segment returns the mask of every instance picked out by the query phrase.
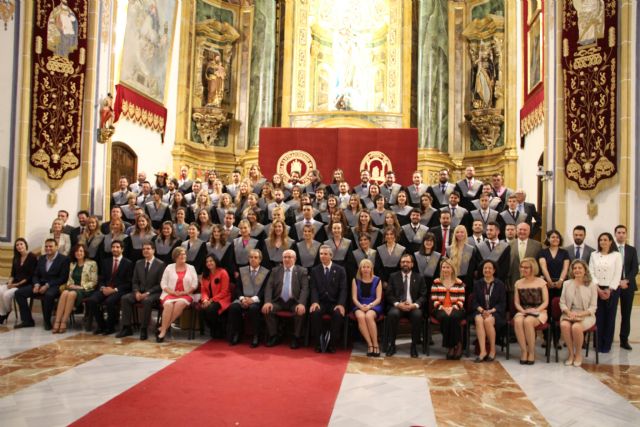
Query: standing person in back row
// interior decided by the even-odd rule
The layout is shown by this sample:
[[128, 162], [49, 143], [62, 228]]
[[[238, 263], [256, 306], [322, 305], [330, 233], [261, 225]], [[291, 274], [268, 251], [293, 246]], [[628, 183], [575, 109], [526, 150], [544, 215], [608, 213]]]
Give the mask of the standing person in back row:
[[623, 225], [618, 225], [615, 229], [615, 238], [623, 263], [622, 275], [620, 283], [620, 308], [621, 312], [620, 345], [622, 349], [633, 350], [629, 343], [630, 323], [634, 294], [637, 290], [636, 277], [638, 273], [638, 258], [636, 249], [627, 243], [627, 228]]

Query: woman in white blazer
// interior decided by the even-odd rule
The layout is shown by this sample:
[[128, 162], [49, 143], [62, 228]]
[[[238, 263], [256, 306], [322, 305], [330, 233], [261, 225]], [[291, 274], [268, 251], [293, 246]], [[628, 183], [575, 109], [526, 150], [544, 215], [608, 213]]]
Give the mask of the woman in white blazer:
[[[68, 256], [70, 252], [71, 248], [71, 243], [70, 236], [63, 232], [64, 222], [60, 219], [55, 219], [52, 224], [51, 231], [46, 237], [44, 241], [48, 239], [53, 239], [57, 242], [58, 246], [58, 252], [63, 255]], [[44, 253], [44, 242], [43, 244], [41, 253]]]
[[160, 297], [163, 308], [162, 322], [156, 338], [156, 342], [163, 342], [167, 332], [170, 326], [193, 301], [191, 295], [197, 290], [198, 284], [198, 277], [195, 268], [191, 265], [187, 264], [187, 258], [186, 249], [182, 247], [176, 247], [171, 254], [175, 264], [170, 264], [164, 271], [161, 281], [161, 285], [162, 293]]

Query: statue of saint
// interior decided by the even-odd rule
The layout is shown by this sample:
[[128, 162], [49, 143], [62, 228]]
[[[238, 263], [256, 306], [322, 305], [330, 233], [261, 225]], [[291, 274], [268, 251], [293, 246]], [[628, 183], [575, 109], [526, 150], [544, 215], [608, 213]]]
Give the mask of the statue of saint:
[[100, 129], [109, 128], [113, 128], [114, 111], [113, 108], [113, 98], [111, 94], [112, 93], [108, 93], [106, 97], [101, 101], [100, 106], [101, 104], [100, 113]]
[[577, 13], [579, 37], [578, 38], [578, 44], [583, 45], [588, 45], [596, 42], [600, 38], [604, 37], [604, 31], [605, 27], [604, 16], [605, 11], [604, 0], [574, 0], [573, 4]]
[[226, 75], [226, 70], [223, 64], [219, 53], [215, 53], [211, 59], [205, 64], [205, 76], [207, 92], [206, 106], [220, 107], [224, 96], [224, 86]]
[[476, 68], [474, 90], [475, 94], [475, 98], [480, 100], [482, 104], [482, 108], [493, 108], [493, 96], [496, 77], [496, 73], [493, 55], [493, 52], [490, 46], [484, 43], [480, 44], [477, 60], [475, 64]]
[[78, 45], [78, 22], [76, 16], [69, 6], [67, 0], [61, 0], [60, 4], [53, 9], [49, 16], [47, 26], [47, 48], [55, 54], [66, 58], [69, 54], [77, 49]]

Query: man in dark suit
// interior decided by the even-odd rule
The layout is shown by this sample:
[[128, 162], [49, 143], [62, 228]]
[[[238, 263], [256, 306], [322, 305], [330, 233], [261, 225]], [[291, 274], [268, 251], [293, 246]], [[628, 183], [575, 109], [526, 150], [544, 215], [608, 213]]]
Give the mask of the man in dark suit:
[[103, 235], [110, 234], [110, 224], [114, 219], [118, 219], [122, 221], [125, 230], [132, 225], [124, 220], [122, 210], [119, 206], [114, 206], [110, 211], [110, 221], [102, 222], [100, 229]]
[[251, 323], [253, 335], [250, 347], [255, 349], [259, 344], [259, 335], [261, 327], [260, 309], [264, 298], [265, 289], [270, 273], [269, 269], [261, 266], [262, 258], [262, 252], [257, 249], [250, 249], [248, 258], [250, 264], [240, 268], [234, 292], [234, 300], [229, 309], [229, 320], [231, 327], [231, 338], [230, 345], [237, 345], [244, 332], [242, 314], [244, 312]]
[[77, 214], [78, 222], [79, 222], [79, 226], [73, 229], [70, 234], [71, 244], [73, 248], [78, 242], [79, 238], [84, 232], [86, 225], [86, 223], [90, 215], [88, 211], [84, 210], [80, 210]]
[[287, 311], [295, 313], [294, 320], [294, 336], [291, 341], [290, 348], [295, 349], [299, 348], [306, 307], [309, 297], [309, 288], [308, 277], [306, 268], [295, 265], [296, 255], [293, 250], [288, 249], [283, 252], [283, 264], [273, 268], [265, 289], [265, 302], [262, 311], [265, 316], [269, 338], [267, 342], [267, 347], [272, 347], [278, 344], [278, 319], [276, 315], [277, 311]]
[[294, 224], [294, 227], [291, 227], [289, 233], [291, 238], [299, 242], [303, 240], [303, 229], [305, 225], [309, 225], [313, 227], [314, 231], [314, 240], [320, 242], [324, 242], [327, 238], [323, 223], [314, 219], [314, 207], [310, 204], [304, 204], [302, 207], [302, 212], [303, 218]]
[[459, 204], [460, 200], [460, 194], [453, 190], [449, 197], [449, 204], [441, 207], [440, 210], [441, 212], [446, 210], [451, 213], [451, 222], [450, 226], [455, 229], [459, 225], [463, 225], [466, 229], [468, 234], [472, 233], [471, 227], [473, 219], [468, 210], [463, 207]]
[[637, 290], [636, 277], [638, 273], [638, 258], [636, 248], [627, 244], [627, 228], [623, 225], [618, 225], [615, 229], [615, 235], [616, 243], [623, 259], [623, 272], [620, 284], [620, 303], [621, 311], [620, 344], [621, 348], [631, 351], [632, 349], [629, 343], [630, 323], [634, 294]]
[[387, 171], [385, 177], [385, 182], [380, 186], [380, 190], [387, 204], [392, 205], [396, 204], [397, 200], [397, 196], [402, 187], [401, 185], [395, 182], [396, 179], [394, 171]]
[[122, 312], [122, 326], [120, 331], [115, 337], [122, 338], [133, 334], [131, 323], [132, 313], [135, 308], [135, 303], [141, 303], [143, 308], [142, 318], [140, 324], [141, 328], [140, 333], [140, 339], [145, 341], [148, 337], [148, 328], [150, 321], [153, 307], [158, 305], [160, 300], [161, 288], [160, 284], [166, 265], [163, 261], [155, 258], [155, 248], [153, 242], [143, 242], [142, 249], [143, 259], [138, 260], [135, 265], [133, 270], [132, 287], [132, 292], [123, 296], [120, 303]]
[[507, 200], [507, 209], [501, 212], [499, 216], [499, 220], [503, 227], [501, 231], [504, 235], [504, 227], [508, 224], [512, 224], [517, 226], [522, 223], [526, 223], [531, 227], [532, 223], [532, 219], [527, 213], [521, 212], [517, 210], [517, 199], [514, 195], [510, 195]]
[[586, 231], [585, 227], [581, 225], [578, 225], [574, 227], [572, 234], [573, 236], [573, 245], [569, 245], [564, 248], [568, 252], [570, 260], [580, 259], [584, 261], [589, 264], [591, 254], [594, 252], [594, 248], [584, 243], [586, 235]]
[[421, 336], [422, 323], [424, 322], [423, 314], [423, 310], [426, 310], [427, 296], [427, 289], [424, 281], [417, 273], [412, 271], [413, 267], [413, 259], [412, 255], [406, 254], [401, 257], [400, 264], [401, 270], [391, 274], [385, 296], [387, 303], [390, 307], [387, 314], [387, 320], [389, 327], [389, 345], [386, 355], [393, 356], [396, 352], [396, 347], [395, 343], [399, 321], [401, 317], [408, 318], [411, 323], [412, 342], [411, 343], [410, 354], [413, 359], [418, 357], [417, 346], [420, 340]]
[[[510, 246], [507, 242], [499, 240], [500, 226], [495, 222], [490, 222], [487, 226], [486, 236], [487, 236], [486, 240], [477, 246], [482, 261], [487, 260], [494, 261], [497, 267], [496, 276], [506, 285], [508, 280], [510, 256]], [[477, 274], [482, 275], [482, 271], [480, 269]], [[482, 266], [484, 262], [481, 262], [477, 265]]]
[[[335, 353], [335, 343], [339, 342], [344, 321], [347, 296], [347, 282], [346, 271], [342, 266], [332, 263], [333, 251], [328, 245], [322, 245], [319, 250], [320, 264], [311, 269], [311, 295], [310, 318], [311, 334], [316, 341], [315, 352], [321, 353], [325, 346], [328, 353]], [[322, 318], [325, 314], [331, 316], [330, 340], [324, 340], [326, 345], [322, 345]]]
[[119, 180], [119, 188], [117, 191], [113, 192], [111, 196], [110, 207], [126, 205], [128, 197], [129, 192], [128, 185], [128, 181], [126, 177], [122, 176]]
[[[94, 316], [98, 326], [94, 333], [97, 334], [109, 335], [115, 332], [115, 326], [118, 320], [118, 311], [117, 306], [123, 296], [131, 291], [132, 285], [133, 263], [128, 259], [123, 257], [123, 243], [115, 239], [111, 244], [112, 256], [105, 258], [102, 265], [101, 274], [98, 281], [98, 289], [93, 292], [86, 301], [87, 317]], [[97, 308], [104, 306], [107, 311], [107, 320], [106, 323], [102, 311]]]
[[40, 256], [36, 268], [32, 281], [33, 285], [20, 287], [15, 293], [15, 299], [18, 304], [22, 321], [14, 328], [34, 327], [35, 323], [33, 319], [27, 299], [37, 296], [42, 296], [42, 309], [44, 321], [44, 327], [47, 331], [52, 329], [51, 320], [55, 299], [58, 295], [60, 285], [67, 283], [69, 276], [69, 258], [57, 252], [58, 246], [54, 239], [46, 239], [44, 246], [44, 255]]
[[362, 198], [368, 197], [369, 193], [369, 188], [371, 183], [369, 182], [370, 178], [370, 172], [366, 169], [361, 169], [360, 174], [361, 182], [353, 187], [352, 192], [358, 195]]
[[542, 225], [542, 221], [541, 216], [536, 207], [533, 203], [526, 202], [526, 193], [523, 189], [519, 189], [514, 193], [518, 204], [516, 209], [520, 212], [526, 213], [531, 220], [532, 231], [532, 235], [535, 236]]
[[476, 209], [471, 201], [478, 198], [482, 192], [482, 181], [475, 179], [475, 168], [471, 165], [466, 167], [465, 172], [465, 178], [456, 183], [455, 189], [461, 196], [460, 205], [469, 211]]
[[67, 222], [69, 218], [69, 212], [65, 210], [59, 210], [57, 214], [57, 219], [61, 220], [63, 223], [63, 227], [62, 232], [69, 235], [71, 234], [74, 228], [71, 225], [67, 224]]
[[419, 250], [425, 235], [429, 230], [427, 226], [420, 223], [421, 217], [421, 213], [419, 209], [415, 208], [410, 212], [410, 223], [401, 227], [401, 230], [399, 243], [407, 249], [409, 253], [413, 253]]
[[187, 165], [183, 165], [180, 170], [180, 175], [177, 180], [178, 184], [177, 188], [185, 194], [191, 193], [192, 189], [193, 181], [189, 179], [188, 174], [189, 169]]
[[[442, 169], [439, 173], [439, 182], [427, 188], [427, 190], [432, 197], [433, 203], [433, 208], [439, 209], [448, 205], [449, 201], [449, 197], [455, 189], [455, 185], [449, 181], [449, 173], [447, 169]], [[415, 201], [412, 196], [412, 202], [416, 202]], [[419, 197], [418, 202], [419, 204]]]
[[447, 210], [441, 211], [439, 220], [441, 225], [430, 230], [435, 236], [435, 250], [439, 252], [443, 255], [447, 254], [446, 253], [446, 246], [450, 245], [452, 240], [452, 236], [451, 219], [451, 213]]

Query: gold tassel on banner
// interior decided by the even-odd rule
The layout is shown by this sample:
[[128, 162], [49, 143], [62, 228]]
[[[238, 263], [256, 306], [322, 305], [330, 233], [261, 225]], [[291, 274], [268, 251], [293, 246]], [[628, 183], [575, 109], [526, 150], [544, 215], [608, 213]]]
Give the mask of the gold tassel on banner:
[[56, 204], [57, 200], [57, 195], [54, 188], [51, 188], [50, 191], [47, 196], [47, 202], [48, 206], [52, 207]]

